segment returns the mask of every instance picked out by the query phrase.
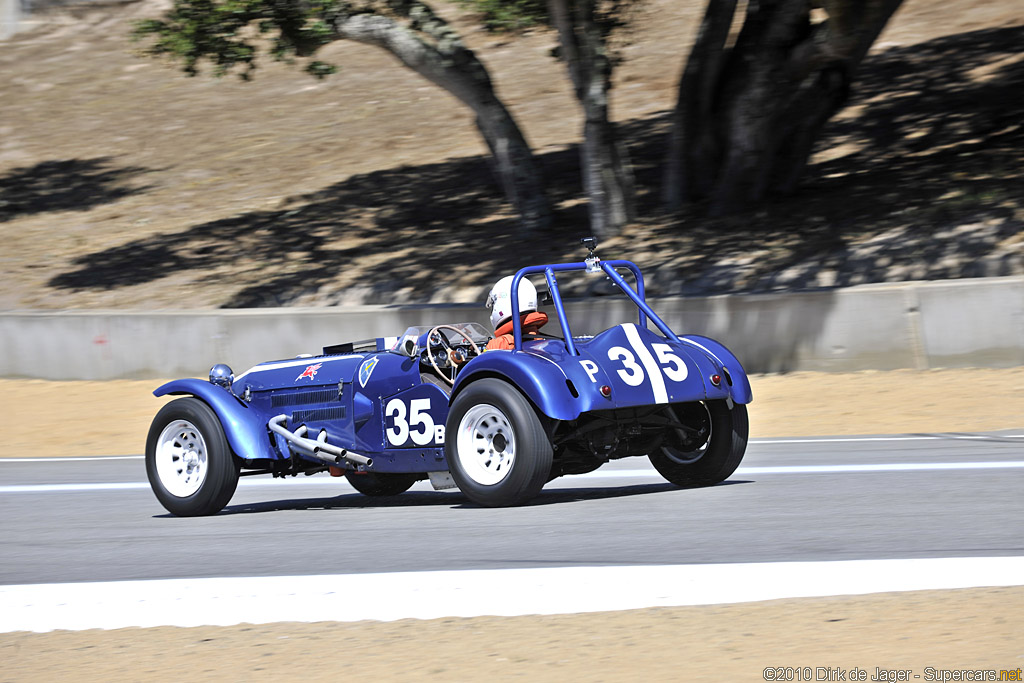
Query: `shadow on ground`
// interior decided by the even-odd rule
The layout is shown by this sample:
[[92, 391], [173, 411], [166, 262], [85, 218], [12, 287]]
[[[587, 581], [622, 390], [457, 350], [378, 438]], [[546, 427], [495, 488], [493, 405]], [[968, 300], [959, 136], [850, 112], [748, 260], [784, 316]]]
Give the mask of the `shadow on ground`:
[[[402, 288], [423, 292], [432, 290], [438, 280], [459, 267], [503, 269], [510, 245], [501, 237], [515, 232], [516, 221], [493, 186], [485, 180], [491, 178], [486, 160], [474, 157], [415, 167], [405, 167], [359, 175], [315, 193], [293, 198], [284, 209], [254, 212], [194, 226], [182, 232], [157, 235], [82, 257], [76, 270], [55, 277], [50, 285], [63, 288], [112, 288], [158, 279], [179, 271], [200, 272], [224, 261], [240, 262], [242, 271], [232, 270], [230, 280], [245, 283], [223, 306], [246, 307], [285, 305], [341, 277], [340, 287], [364, 287], [386, 298]], [[561, 250], [544, 248], [557, 235], [554, 231], [531, 245], [531, 252], [538, 261]], [[372, 259], [372, 281], [360, 270], [346, 280], [347, 268], [362, 259]], [[571, 152], [564, 151], [545, 158], [553, 168], [567, 166]], [[557, 185], [552, 194], [556, 197], [568, 196], [573, 190]]]
[[51, 160], [28, 167], [15, 168], [0, 178], [0, 223], [23, 216], [56, 211], [84, 211], [102, 204], [112, 203], [131, 195], [145, 192], [149, 187], [130, 184], [133, 179], [150, 169], [134, 167], [116, 167], [111, 157], [101, 157], [88, 159]]
[[[357, 493], [326, 497], [294, 498], [229, 505], [219, 514], [224, 515], [303, 510], [446, 506], [453, 509], [476, 510], [491, 510], [468, 501], [460, 492], [415, 491], [387, 497], [368, 497]], [[544, 490], [526, 506], [550, 505], [628, 497], [685, 490], [685, 488], [666, 483], [617, 486], [549, 488]], [[752, 482], [744, 480], [729, 480], [714, 486], [721, 487]], [[155, 515], [159, 517], [168, 517], [172, 515]]]
[[[639, 223], [607, 247], [606, 254], [639, 259], [649, 276], [649, 293], [661, 295], [823, 289], [869, 282], [1024, 274], [1024, 223], [1022, 212], [1024, 122], [1024, 26], [966, 33], [874, 54], [864, 62], [850, 105], [827, 128], [818, 148], [825, 158], [810, 167], [800, 192], [754, 211], [713, 220], [704, 219], [698, 206], [678, 214], [665, 214], [656, 202], [667, 123], [665, 115], [621, 124], [637, 174]], [[312, 194], [294, 197], [278, 210], [252, 212], [134, 241], [84, 256], [49, 284], [63, 289], [109, 289], [156, 280], [181, 271], [226, 289], [221, 307], [477, 300], [493, 280], [525, 264], [564, 259], [587, 230], [575, 147], [541, 156], [557, 215], [551, 232], [524, 238], [492, 181], [485, 158], [463, 158], [430, 165], [396, 168], [355, 176]], [[108, 199], [117, 197], [116, 176], [103, 183]], [[79, 189], [54, 196], [82, 196]]]

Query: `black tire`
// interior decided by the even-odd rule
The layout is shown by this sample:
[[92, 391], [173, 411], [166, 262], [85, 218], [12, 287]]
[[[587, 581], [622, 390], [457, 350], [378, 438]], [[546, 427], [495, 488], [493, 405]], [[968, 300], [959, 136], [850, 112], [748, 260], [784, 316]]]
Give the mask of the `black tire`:
[[407, 491], [419, 478], [417, 474], [394, 473], [376, 473], [372, 472], [356, 473], [350, 471], [345, 474], [348, 481], [358, 492], [368, 496], [379, 497], [397, 495]]
[[553, 450], [540, 418], [533, 407], [519, 391], [506, 382], [493, 378], [485, 378], [473, 383], [457, 396], [448, 415], [446, 431], [446, 455], [452, 476], [461, 491], [473, 502], [488, 507], [513, 506], [523, 504], [536, 496], [547, 481], [552, 466]]
[[709, 401], [704, 403], [710, 425], [710, 435], [703, 447], [690, 451], [677, 450], [669, 445], [664, 445], [648, 455], [656, 470], [668, 481], [679, 486], [691, 487], [712, 485], [725, 480], [737, 469], [743, 457], [747, 443], [749, 428], [746, 405], [734, 404], [731, 411], [725, 401]]
[[224, 508], [235, 491], [239, 476], [239, 462], [232, 453], [217, 414], [204, 402], [192, 396], [175, 400], [165, 405], [155, 417], [148, 434], [145, 457], [147, 473], [151, 486], [160, 503], [172, 514], [186, 517], [216, 514]]

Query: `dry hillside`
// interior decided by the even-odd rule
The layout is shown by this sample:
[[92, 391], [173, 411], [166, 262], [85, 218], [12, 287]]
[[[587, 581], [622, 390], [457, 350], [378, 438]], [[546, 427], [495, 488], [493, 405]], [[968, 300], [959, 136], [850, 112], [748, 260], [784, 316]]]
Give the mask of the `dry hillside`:
[[[576, 164], [580, 121], [562, 66], [549, 57], [555, 36], [541, 29], [519, 37], [487, 35], [450, 5], [439, 3], [479, 52], [545, 166], [558, 211], [557, 228], [542, 240], [517, 240], [515, 223], [492, 180], [468, 109], [374, 48], [344, 42], [329, 46], [324, 57], [341, 65], [340, 73], [320, 83], [287, 65], [266, 63], [252, 83], [206, 75], [189, 79], [172, 65], [140, 56], [128, 36], [133, 20], [159, 13], [160, 3], [146, 1], [43, 16], [37, 27], [0, 44], [0, 217], [4, 280], [0, 309], [127, 308], [203, 308], [413, 301], [478, 301], [491, 282], [521, 265], [582, 254], [575, 241], [587, 231]], [[637, 13], [613, 94], [613, 113], [628, 144], [640, 187], [640, 220], [601, 249], [605, 256], [632, 258], [645, 267], [654, 294], [690, 294], [832, 287], [875, 281], [1024, 274], [1023, 164], [1024, 134], [1024, 17], [1016, 0], [907, 1], [868, 57], [849, 106], [830, 124], [799, 194], [752, 212], [710, 222], [695, 211], [666, 215], [656, 201], [666, 113], [702, 8], [698, 0], [648, 0]]]

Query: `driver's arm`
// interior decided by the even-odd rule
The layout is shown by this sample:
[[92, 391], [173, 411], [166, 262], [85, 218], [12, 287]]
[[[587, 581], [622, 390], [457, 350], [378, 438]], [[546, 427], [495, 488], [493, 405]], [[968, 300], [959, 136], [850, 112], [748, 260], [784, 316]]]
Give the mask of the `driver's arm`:
[[487, 343], [485, 351], [494, 350], [510, 350], [514, 349], [514, 340], [512, 334], [497, 335]]

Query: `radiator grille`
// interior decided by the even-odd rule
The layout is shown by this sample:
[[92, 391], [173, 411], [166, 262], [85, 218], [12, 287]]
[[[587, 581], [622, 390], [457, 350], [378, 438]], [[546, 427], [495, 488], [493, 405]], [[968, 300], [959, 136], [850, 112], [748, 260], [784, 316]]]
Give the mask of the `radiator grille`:
[[308, 410], [301, 410], [293, 412], [291, 418], [292, 424], [340, 420], [345, 417], [345, 409], [343, 405], [338, 407], [324, 408]]
[[334, 402], [339, 399], [339, 390], [335, 387], [330, 388], [293, 391], [271, 396], [272, 407], [281, 407], [297, 405], [309, 405]]

